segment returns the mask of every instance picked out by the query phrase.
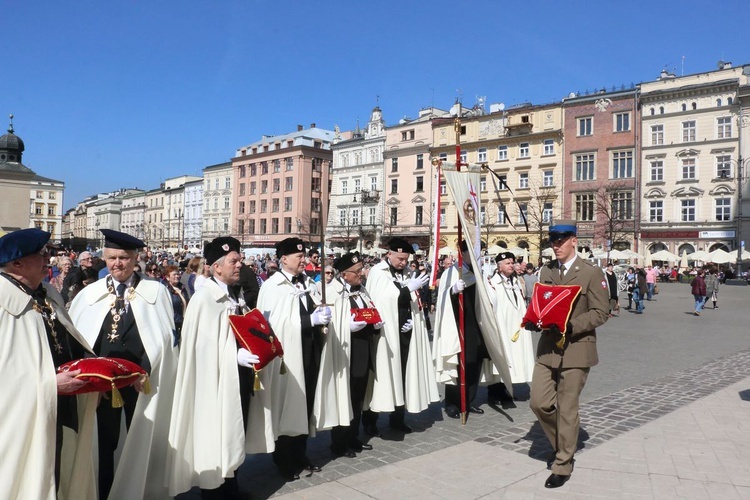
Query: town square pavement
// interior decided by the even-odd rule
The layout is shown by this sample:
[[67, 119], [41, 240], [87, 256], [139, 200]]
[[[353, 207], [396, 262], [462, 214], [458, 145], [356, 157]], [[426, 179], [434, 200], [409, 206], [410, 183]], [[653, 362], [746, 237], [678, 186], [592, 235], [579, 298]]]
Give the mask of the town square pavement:
[[[465, 426], [445, 416], [440, 402], [418, 415], [407, 415], [407, 421], [416, 431], [407, 436], [388, 430], [386, 415], [378, 421], [384, 437], [369, 439], [374, 448], [351, 459], [332, 456], [328, 431], [310, 440], [308, 453], [313, 461], [323, 466], [324, 471], [287, 483], [278, 475], [269, 455], [250, 455], [238, 473], [241, 489], [256, 498], [310, 499], [537, 498], [750, 498], [750, 299], [750, 287], [725, 286], [720, 289], [718, 309], [706, 309], [699, 318], [692, 315], [693, 300], [688, 284], [659, 284], [660, 292], [639, 316], [624, 309], [598, 331], [600, 364], [593, 368], [582, 396], [579, 450], [571, 480], [558, 490], [548, 490], [542, 486], [549, 473], [545, 461], [552, 451], [528, 406], [528, 386], [515, 386], [516, 403], [502, 407], [486, 405], [486, 391], [481, 390], [477, 400], [485, 411], [484, 415], [471, 415]], [[200, 498], [195, 489], [179, 498]], [[620, 303], [627, 305], [625, 293]]]

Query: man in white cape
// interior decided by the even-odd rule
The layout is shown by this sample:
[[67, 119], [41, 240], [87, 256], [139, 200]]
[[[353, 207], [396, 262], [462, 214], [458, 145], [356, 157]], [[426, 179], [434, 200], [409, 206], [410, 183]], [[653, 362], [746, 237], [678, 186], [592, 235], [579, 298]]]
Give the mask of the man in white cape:
[[523, 328], [522, 321], [527, 308], [523, 291], [523, 285], [518, 279], [514, 269], [515, 257], [513, 253], [506, 251], [496, 255], [497, 271], [489, 281], [495, 314], [500, 327], [501, 339], [509, 359], [511, 380], [515, 384], [531, 383], [535, 362], [535, 355], [531, 332]]
[[[412, 246], [402, 238], [392, 238], [388, 244], [389, 251], [384, 259], [370, 270], [366, 286], [384, 323], [376, 346], [376, 376], [373, 386], [369, 409], [373, 412], [391, 412], [389, 422], [392, 429], [408, 434], [413, 430], [404, 422], [405, 412], [418, 413], [426, 409], [431, 402], [439, 401], [439, 397], [426, 326], [416, 291], [423, 287], [430, 277], [426, 274], [409, 280], [404, 273], [410, 255], [415, 254]], [[378, 433], [371, 416], [366, 418], [365, 425], [371, 435]]]
[[[300, 238], [287, 238], [276, 244], [276, 252], [281, 269], [268, 279], [261, 288], [258, 299], [257, 307], [264, 315], [277, 336], [284, 350], [283, 361], [277, 358], [266, 367], [261, 378], [266, 386], [260, 396], [267, 399], [270, 392], [270, 402], [264, 400], [263, 407], [270, 407], [271, 428], [275, 439], [273, 450], [273, 459], [281, 474], [287, 480], [297, 480], [301, 471], [318, 472], [322, 468], [311, 462], [307, 454], [307, 437], [315, 432], [314, 401], [321, 360], [321, 353], [324, 340], [324, 327], [331, 320], [331, 309], [325, 305], [320, 306], [316, 283], [303, 273], [305, 250], [304, 244]], [[267, 421], [263, 428], [268, 429]]]
[[99, 472], [99, 499], [162, 499], [168, 497], [165, 479], [169, 425], [174, 389], [178, 351], [174, 344], [174, 325], [172, 304], [165, 286], [161, 282], [142, 279], [135, 272], [138, 249], [147, 246], [141, 240], [115, 230], [101, 230], [105, 238], [103, 256], [110, 274], [83, 289], [74, 299], [69, 311], [74, 323], [96, 355], [127, 359], [143, 367], [149, 374], [150, 392], [142, 381], [120, 390], [124, 403], [123, 408], [112, 408], [111, 402], [104, 399], [97, 409]]
[[[85, 342], [68, 317], [62, 297], [51, 285], [41, 282], [47, 274], [48, 253], [45, 247], [51, 235], [34, 227], [9, 233], [0, 239], [0, 368], [0, 375], [6, 387], [0, 393], [0, 405], [4, 410], [4, 423], [0, 428], [0, 446], [2, 453], [0, 464], [0, 498], [53, 500], [96, 499], [92, 454], [96, 394], [79, 395], [76, 409], [76, 397], [68, 396], [84, 386], [86, 382], [75, 379], [80, 370], [56, 374], [56, 366], [85, 351]], [[65, 415], [58, 413], [58, 408], [66, 409], [72, 403], [72, 412]], [[72, 430], [64, 425], [76, 424]]]
[[363, 263], [357, 253], [347, 253], [335, 261], [331, 269], [336, 269], [340, 275], [327, 286], [327, 297], [333, 297], [333, 316], [326, 337], [322, 355], [323, 360], [316, 391], [315, 412], [318, 430], [331, 429], [331, 449], [335, 455], [353, 458], [356, 452], [373, 449], [371, 444], [361, 442], [358, 437], [366, 393], [372, 381], [376, 339], [383, 325], [357, 319], [353, 311], [362, 310], [367, 313], [374, 311], [372, 300], [362, 284], [363, 274]]
[[[183, 326], [174, 401], [169, 434], [170, 450], [168, 464], [169, 494], [174, 495], [187, 491], [194, 486], [201, 487], [203, 499], [240, 495], [235, 471], [243, 462], [247, 452], [265, 452], [274, 442], [264, 442], [263, 427], [248, 425], [250, 406], [262, 419], [264, 411], [263, 405], [249, 405], [253, 381], [252, 364], [257, 363], [259, 358], [238, 345], [229, 322], [229, 315], [248, 313], [242, 292], [235, 285], [239, 284], [242, 262], [239, 241], [231, 237], [219, 237], [205, 245], [204, 256], [211, 269], [212, 276], [193, 296], [188, 305]], [[255, 437], [260, 445], [253, 447], [251, 436]]]

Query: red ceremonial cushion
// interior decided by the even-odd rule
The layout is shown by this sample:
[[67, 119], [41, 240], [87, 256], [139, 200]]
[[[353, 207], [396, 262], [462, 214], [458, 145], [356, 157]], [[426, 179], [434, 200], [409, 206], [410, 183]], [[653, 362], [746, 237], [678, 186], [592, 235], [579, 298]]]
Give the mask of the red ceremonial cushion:
[[555, 324], [564, 335], [573, 309], [574, 303], [581, 291], [581, 287], [577, 285], [549, 285], [535, 282], [533, 290], [532, 298], [523, 320], [522, 325], [530, 322], [536, 325], [541, 329], [548, 329]]
[[244, 315], [229, 315], [229, 321], [235, 336], [240, 345], [252, 353], [258, 356], [260, 360], [254, 367], [256, 371], [262, 369], [276, 357], [283, 357], [284, 352], [280, 342], [260, 310], [254, 309]]
[[364, 321], [372, 325], [382, 322], [382, 320], [376, 308], [352, 308], [350, 313], [354, 314], [354, 320], [359, 322]]
[[130, 361], [118, 358], [97, 357], [80, 359], [65, 363], [56, 369], [59, 374], [68, 371], [81, 370], [80, 374], [75, 377], [77, 379], [86, 380], [88, 384], [71, 394], [79, 394], [93, 392], [104, 392], [111, 391], [113, 387], [120, 388], [130, 385], [147, 372], [140, 366]]

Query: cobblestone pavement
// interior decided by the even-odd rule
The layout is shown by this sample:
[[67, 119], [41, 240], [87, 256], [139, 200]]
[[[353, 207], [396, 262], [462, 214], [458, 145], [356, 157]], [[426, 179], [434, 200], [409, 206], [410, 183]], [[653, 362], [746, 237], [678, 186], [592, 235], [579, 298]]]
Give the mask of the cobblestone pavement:
[[[743, 313], [750, 295], [750, 289], [741, 287], [722, 288], [721, 316], [718, 311], [707, 311], [700, 319], [684, 314], [690, 310], [689, 289], [682, 285], [666, 285], [655, 303], [647, 303], [647, 313], [640, 317], [623, 311], [620, 318], [613, 318], [600, 332], [600, 355], [603, 363], [593, 370], [584, 397], [592, 384], [593, 398], [582, 401], [580, 447], [587, 451], [750, 376], [750, 339], [745, 333]], [[418, 415], [407, 415], [407, 421], [416, 431], [407, 436], [389, 431], [386, 416], [381, 416], [379, 424], [384, 437], [370, 440], [375, 449], [359, 454], [355, 459], [335, 458], [329, 450], [330, 438], [327, 431], [310, 440], [308, 454], [312, 460], [324, 467], [322, 472], [289, 483], [282, 481], [268, 455], [249, 456], [238, 472], [241, 487], [258, 499], [298, 492], [297, 498], [308, 497], [302, 492], [310, 487], [318, 498], [326, 483], [341, 482], [366, 472], [370, 475], [387, 474], [393, 469], [387, 466], [405, 461], [415, 463], [415, 457], [432, 462], [427, 455], [443, 456], [448, 450], [470, 448], [505, 450], [528, 461], [522, 470], [537, 467], [551, 453], [551, 449], [528, 407], [528, 385], [515, 387], [517, 402], [504, 408], [484, 405], [485, 415], [471, 415], [466, 426], [445, 417], [439, 402]], [[200, 498], [195, 490], [179, 497], [183, 499]], [[712, 340], [705, 337], [706, 328], [715, 336]], [[485, 402], [485, 392], [480, 390], [479, 401]]]

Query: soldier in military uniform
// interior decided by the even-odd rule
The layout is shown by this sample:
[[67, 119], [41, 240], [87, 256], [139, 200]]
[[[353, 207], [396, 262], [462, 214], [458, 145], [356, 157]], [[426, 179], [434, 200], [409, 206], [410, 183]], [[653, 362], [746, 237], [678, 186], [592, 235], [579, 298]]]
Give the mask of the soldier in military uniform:
[[579, 431], [579, 398], [587, 379], [591, 367], [598, 363], [596, 344], [596, 328], [607, 322], [609, 308], [606, 282], [600, 270], [577, 256], [576, 222], [571, 220], [561, 220], [549, 227], [549, 237], [556, 259], [541, 269], [540, 283], [555, 285], [579, 285], [582, 291], [572, 306], [572, 311], [565, 336], [565, 341], [562, 350], [555, 345], [562, 337], [558, 329], [542, 330], [537, 350], [537, 357], [532, 379], [530, 405], [547, 437], [555, 449], [555, 456], [551, 466], [552, 473], [545, 483], [545, 488], [559, 488], [569, 479], [572, 472]]

